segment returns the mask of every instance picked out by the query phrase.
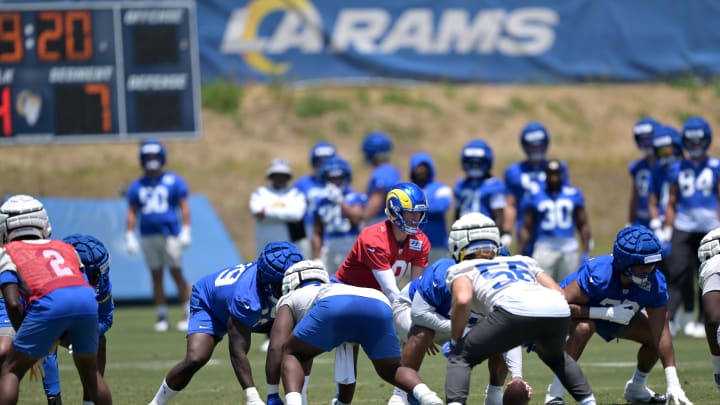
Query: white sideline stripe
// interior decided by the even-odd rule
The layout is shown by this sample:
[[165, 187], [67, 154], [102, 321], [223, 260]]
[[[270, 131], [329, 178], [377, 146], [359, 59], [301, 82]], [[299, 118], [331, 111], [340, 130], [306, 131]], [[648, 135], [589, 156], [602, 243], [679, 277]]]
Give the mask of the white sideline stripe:
[[[156, 370], [168, 370], [177, 364], [181, 359], [176, 360], [156, 361], [144, 361], [140, 362], [136, 361], [130, 362], [120, 362], [114, 361], [106, 363], [106, 369], [133, 369]], [[334, 358], [316, 358], [313, 364], [334, 364]], [[225, 364], [228, 362], [216, 359], [211, 359], [204, 367], [215, 366], [220, 366]], [[73, 370], [75, 369], [73, 364], [62, 364], [58, 365], [61, 370]]]
[[[624, 368], [622, 367], [632, 368], [636, 367], [637, 362], [582, 362], [581, 360], [580, 364], [581, 368], [584, 367], [612, 368]], [[706, 367], [710, 365], [710, 361], [692, 361], [688, 362], [678, 362], [677, 366], [680, 371], [684, 368], [697, 368]], [[662, 364], [658, 360], [654, 368], [662, 368]]]

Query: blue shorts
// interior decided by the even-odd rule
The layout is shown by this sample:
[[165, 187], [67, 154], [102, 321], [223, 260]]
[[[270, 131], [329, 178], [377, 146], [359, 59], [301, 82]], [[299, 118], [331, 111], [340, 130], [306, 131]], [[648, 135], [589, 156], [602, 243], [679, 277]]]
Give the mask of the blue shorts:
[[604, 320], [596, 319], [594, 320], [596, 329], [595, 332], [600, 336], [607, 342], [611, 341], [617, 337], [621, 330], [627, 326], [621, 324]]
[[32, 302], [28, 308], [24, 319], [13, 341], [14, 348], [19, 352], [38, 358], [47, 355], [54, 344], [63, 334], [67, 334], [69, 341], [73, 346], [73, 351], [80, 354], [92, 354], [97, 353], [98, 343], [98, 307], [95, 298], [95, 290], [91, 287], [77, 286], [60, 288]]
[[[12, 330], [13, 327], [10, 319], [6, 310], [4, 298], [0, 296], [0, 336], [14, 336], [14, 330]], [[9, 327], [11, 330], [7, 330]], [[5, 331], [2, 330], [5, 329]]]
[[337, 295], [327, 297], [318, 301], [296, 326], [293, 333], [299, 339], [316, 347], [328, 352], [345, 342], [359, 343], [369, 359], [400, 358], [401, 352], [396, 330], [393, 322], [392, 309], [385, 303], [376, 299], [350, 295]]
[[201, 300], [199, 291], [193, 286], [190, 299], [190, 310], [188, 324], [187, 336], [196, 333], [202, 333], [209, 334], [215, 337], [218, 342], [222, 339], [227, 332], [227, 320], [221, 321], [214, 318], [211, 314], [210, 308]]

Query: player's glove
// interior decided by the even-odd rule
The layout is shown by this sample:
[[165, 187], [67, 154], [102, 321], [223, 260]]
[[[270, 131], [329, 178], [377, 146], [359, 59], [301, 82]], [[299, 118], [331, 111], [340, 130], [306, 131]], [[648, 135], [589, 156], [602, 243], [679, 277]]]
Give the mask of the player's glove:
[[268, 394], [266, 404], [269, 405], [284, 405], [284, 404], [278, 393], [273, 393], [275, 394]]
[[673, 384], [667, 386], [666, 398], [667, 404], [680, 405], [694, 405], [687, 397], [683, 390], [679, 384]]
[[593, 319], [601, 319], [625, 325], [629, 323], [635, 314], [635, 312], [630, 305], [614, 305], [616, 306], [604, 307], [590, 307], [589, 312], [589, 317]]
[[324, 192], [325, 192], [325, 197], [331, 202], [335, 204], [341, 204], [344, 200], [344, 196], [343, 191], [335, 184], [330, 182], [326, 184]]
[[509, 249], [512, 244], [513, 240], [512, 235], [509, 233], [503, 233], [501, 236], [500, 240], [501, 242], [501, 246], [507, 248], [505, 249]]
[[442, 353], [446, 358], [450, 356], [450, 355], [455, 349], [457, 345], [457, 342], [455, 342], [451, 339], [443, 344], [442, 349]]
[[692, 402], [687, 397], [685, 393], [681, 387], [677, 373], [676, 367], [672, 366], [669, 366], [664, 368], [667, 386], [666, 399], [666, 404], [677, 405], [692, 405]]
[[129, 254], [133, 255], [137, 254], [140, 248], [139, 243], [133, 231], [128, 231], [127, 230], [125, 239], [126, 247], [126, 248]]
[[180, 244], [183, 248], [187, 248], [191, 243], [191, 229], [190, 225], [183, 225], [180, 232], [178, 236], [178, 240]]

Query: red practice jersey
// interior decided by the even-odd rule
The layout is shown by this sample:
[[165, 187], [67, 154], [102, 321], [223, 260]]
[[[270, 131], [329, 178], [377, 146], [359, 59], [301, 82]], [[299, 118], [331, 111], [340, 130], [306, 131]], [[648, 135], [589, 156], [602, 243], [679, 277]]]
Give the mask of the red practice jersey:
[[[29, 297], [28, 303], [42, 297], [59, 288], [74, 286], [90, 286], [85, 280], [80, 269], [80, 260], [72, 245], [56, 240], [41, 240], [37, 241], [17, 241], [6, 244], [4, 248], [15, 267], [21, 282], [21, 288]], [[1, 271], [12, 271], [4, 267]]]
[[379, 284], [371, 271], [376, 270], [382, 270], [393, 271], [397, 280], [409, 272], [412, 266], [427, 267], [430, 248], [430, 243], [426, 235], [420, 229], [416, 234], [408, 235], [403, 244], [399, 245], [392, 233], [392, 225], [390, 221], [386, 221], [368, 226], [362, 230], [349, 254], [336, 273], [336, 277], [345, 284], [381, 290]]

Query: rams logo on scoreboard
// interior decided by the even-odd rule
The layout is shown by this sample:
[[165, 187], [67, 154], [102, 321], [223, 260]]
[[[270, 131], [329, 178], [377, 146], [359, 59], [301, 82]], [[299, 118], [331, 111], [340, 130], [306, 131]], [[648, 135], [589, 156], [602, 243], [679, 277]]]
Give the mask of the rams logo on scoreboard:
[[351, 52], [364, 55], [386, 55], [401, 52], [411, 52], [421, 56], [470, 55], [487, 55], [496, 54], [512, 57], [538, 56], [553, 47], [556, 37], [555, 27], [560, 23], [558, 12], [544, 7], [466, 9], [460, 8], [415, 8], [392, 12], [380, 7], [346, 8], [325, 12], [322, 16], [309, 0], [251, 0], [246, 7], [234, 10], [227, 23], [220, 48], [225, 54], [240, 54], [252, 69], [268, 75], [280, 75], [292, 68], [288, 62], [282, 62], [282, 56], [291, 52], [308, 55], [324, 53], [344, 53]]

